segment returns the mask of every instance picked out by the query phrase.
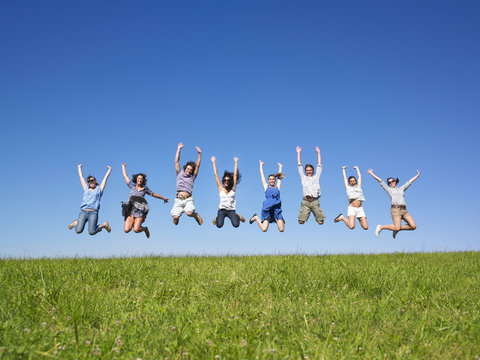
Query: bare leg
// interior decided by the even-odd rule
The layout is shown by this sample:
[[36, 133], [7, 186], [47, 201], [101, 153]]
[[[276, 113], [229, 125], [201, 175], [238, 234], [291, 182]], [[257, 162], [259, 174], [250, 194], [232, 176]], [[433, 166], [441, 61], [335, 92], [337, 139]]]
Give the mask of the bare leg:
[[134, 220], [134, 224], [133, 229], [135, 233], [145, 232], [146, 237], [148, 238], [150, 237], [150, 233], [148, 227], [144, 226], [142, 226], [142, 224], [144, 221], [145, 220], [144, 217], [139, 217], [141, 218], [135, 218]]
[[368, 228], [368, 223], [366, 217], [362, 217], [358, 219], [360, 224], [364, 230], [367, 230]]
[[414, 230], [416, 229], [416, 225], [410, 214], [406, 215], [404, 219], [407, 224], [408, 225], [403, 225], [401, 228], [401, 230]]
[[173, 216], [173, 221], [174, 225], [178, 225], [180, 216]]
[[125, 219], [124, 226], [124, 232], [127, 233], [131, 231], [133, 227], [134, 221], [134, 217], [131, 215]]
[[355, 225], [355, 216], [353, 215], [348, 216], [348, 219], [346, 219], [343, 215], [337, 219], [339, 220], [337, 221], [343, 221], [348, 228], [350, 229], [354, 229]]
[[269, 222], [268, 219], [267, 219], [262, 222], [260, 220], [258, 216], [255, 216], [254, 220], [256, 221], [259, 227], [262, 231], [262, 232], [266, 232], [267, 231], [269, 226]]
[[397, 231], [401, 230], [401, 217], [399, 217], [395, 216], [394, 218], [393, 216], [393, 224], [390, 224], [381, 226], [381, 230], [386, 230]]
[[276, 220], [277, 225], [280, 232], [284, 232], [284, 229], [285, 225], [284, 220]]
[[186, 215], [190, 217], [192, 217], [196, 220], [199, 225], [202, 225], [203, 221], [203, 220], [200, 215], [196, 212], [195, 211], [193, 212], [186, 212]]

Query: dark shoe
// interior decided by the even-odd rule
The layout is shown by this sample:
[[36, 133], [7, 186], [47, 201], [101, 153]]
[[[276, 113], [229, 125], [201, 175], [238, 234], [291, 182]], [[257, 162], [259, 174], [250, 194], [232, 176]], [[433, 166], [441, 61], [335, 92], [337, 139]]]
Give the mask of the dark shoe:
[[342, 213], [341, 213], [334, 219], [334, 223], [337, 223], [342, 215]]
[[147, 238], [150, 238], [150, 232], [148, 228], [149, 227], [143, 227], [145, 234]]
[[250, 218], [249, 222], [251, 225], [254, 221], [255, 223], [255, 217], [257, 217], [257, 214], [256, 213]]

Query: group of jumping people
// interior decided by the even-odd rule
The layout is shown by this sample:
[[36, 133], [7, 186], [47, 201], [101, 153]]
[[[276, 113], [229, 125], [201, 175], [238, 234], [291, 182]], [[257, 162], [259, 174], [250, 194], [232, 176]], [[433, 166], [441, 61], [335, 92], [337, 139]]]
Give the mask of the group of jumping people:
[[[122, 163], [123, 177], [130, 191], [126, 202], [122, 202], [122, 214], [124, 218], [124, 231], [128, 234], [132, 229], [136, 233], [144, 232], [147, 238], [151, 236], [148, 227], [143, 225], [149, 211], [149, 206], [145, 196], [147, 194], [168, 203], [169, 199], [150, 190], [147, 186], [147, 175], [143, 173], [134, 174], [131, 179], [127, 175], [126, 164]], [[196, 210], [192, 196], [194, 183], [199, 171], [202, 155], [201, 149], [197, 146], [198, 156], [196, 162], [190, 161], [181, 168], [180, 163], [180, 154], [184, 144], [178, 143], [175, 159], [176, 183], [176, 197], [171, 212], [173, 223], [177, 226], [183, 213], [195, 219], [199, 226], [203, 224], [203, 219]], [[94, 176], [89, 175], [85, 181], [82, 171], [82, 164], [78, 164], [78, 172], [84, 193], [79, 216], [67, 227], [81, 234], [87, 222], [89, 234], [93, 235], [105, 229], [108, 233], [112, 230], [107, 220], [98, 226], [98, 214], [100, 207], [100, 201], [112, 168], [107, 166], [108, 170], [100, 186]], [[299, 224], [304, 224], [312, 213], [319, 226], [324, 223], [325, 217], [319, 202], [321, 191], [319, 180], [322, 172], [322, 163], [320, 149], [316, 145], [317, 161], [316, 171], [312, 164], [301, 165], [301, 147], [297, 146], [297, 163], [303, 189], [303, 196], [298, 217]], [[282, 164], [278, 162], [278, 172], [265, 178], [263, 168], [264, 162], [259, 160], [260, 175], [265, 195], [260, 215], [254, 214], [249, 221], [250, 225], [256, 222], [263, 232], [267, 231], [270, 223], [276, 223], [279, 231], [283, 232], [285, 228], [285, 221], [282, 215], [280, 189], [283, 177]], [[391, 214], [394, 224], [378, 225], [375, 230], [376, 237], [383, 230], [391, 230], [394, 238], [400, 230], [416, 230], [416, 224], [406, 208], [404, 192], [420, 175], [418, 169], [416, 175], [401, 186], [398, 186], [399, 178], [387, 178], [387, 184], [369, 169], [368, 173], [376, 180], [391, 198]], [[235, 228], [246, 219], [236, 212], [236, 188], [241, 178], [238, 168], [238, 158], [234, 158], [234, 172], [224, 171], [221, 181], [217, 171], [216, 158], [212, 156], [213, 171], [220, 199], [217, 215], [213, 220], [213, 224], [219, 228], [223, 227], [225, 218], [228, 217]], [[347, 178], [345, 165], [342, 169], [344, 182], [349, 203], [347, 217], [341, 213], [334, 219], [335, 223], [343, 221], [349, 229], [354, 229], [356, 218], [364, 230], [368, 230], [368, 223], [362, 205], [365, 200], [361, 186], [362, 180], [360, 169], [356, 166], [357, 177], [351, 176]], [[406, 223], [402, 226], [402, 220]]]

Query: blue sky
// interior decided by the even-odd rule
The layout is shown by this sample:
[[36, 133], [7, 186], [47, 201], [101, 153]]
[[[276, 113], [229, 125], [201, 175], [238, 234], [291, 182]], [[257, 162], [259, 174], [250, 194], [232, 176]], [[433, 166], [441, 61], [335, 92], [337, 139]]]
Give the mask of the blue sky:
[[[312, 254], [417, 251], [480, 250], [476, 220], [475, 179], [479, 176], [478, 153], [480, 100], [480, 5], [477, 1], [329, 2], [252, 1], [236, 2], [101, 2], [19, 1], [0, 4], [0, 117], [2, 121], [1, 170], [5, 185], [2, 192], [0, 256], [71, 256], [194, 255], [305, 253]], [[171, 223], [170, 204], [148, 197], [151, 209], [147, 221], [153, 237], [124, 233], [120, 204], [129, 194], [121, 174], [121, 163], [126, 161], [128, 173], [147, 172], [150, 189], [173, 200], [175, 193], [174, 154], [179, 141], [185, 143], [181, 163], [196, 158], [195, 145], [201, 146], [204, 156], [194, 190], [195, 206], [206, 221], [202, 227], [184, 216], [177, 227]], [[209, 156], [216, 155], [219, 170], [233, 169], [233, 156], [238, 156], [243, 179], [237, 190], [237, 210], [247, 218], [260, 210], [264, 195], [258, 171], [258, 159], [264, 160], [266, 173], [275, 172], [277, 160], [283, 162], [286, 175], [281, 191], [287, 230], [282, 234], [273, 226], [264, 235], [256, 225], [243, 224], [236, 230], [227, 222], [221, 230], [210, 225], [219, 204]], [[100, 221], [108, 220], [114, 230], [93, 236], [67, 231], [67, 226], [78, 214], [83, 192], [76, 171], [78, 163], [84, 163], [84, 172], [102, 179], [108, 163], [113, 169], [101, 203]], [[302, 227], [296, 220], [302, 193], [296, 166], [295, 146], [302, 145], [304, 162], [315, 162], [315, 144], [321, 148], [324, 166], [321, 205], [327, 217], [325, 225], [319, 226], [311, 219]], [[419, 229], [402, 233], [394, 241], [387, 230], [376, 239], [374, 226], [391, 222], [388, 196], [366, 172], [370, 167], [379, 177], [398, 176], [402, 182], [421, 172], [421, 177], [407, 190], [406, 201]], [[333, 224], [334, 217], [348, 208], [341, 172], [344, 163], [353, 175], [353, 164], [362, 169], [365, 207], [370, 230], [349, 230], [343, 224]]]

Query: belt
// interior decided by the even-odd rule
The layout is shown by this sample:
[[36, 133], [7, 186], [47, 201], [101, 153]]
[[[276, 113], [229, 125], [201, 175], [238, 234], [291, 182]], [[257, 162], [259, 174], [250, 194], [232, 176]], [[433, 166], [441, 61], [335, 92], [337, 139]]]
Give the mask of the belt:
[[308, 196], [304, 196], [303, 199], [304, 200], [311, 202], [315, 200], [318, 200], [319, 198], [320, 197], [315, 197], [307, 195]]
[[191, 197], [191, 195], [187, 196], [179, 195], [177, 195], [177, 198], [181, 200], [184, 200]]
[[96, 211], [98, 210], [92, 209], [81, 209], [84, 211], [91, 212]]
[[406, 205], [391, 205], [392, 208], [395, 208], [406, 209]]

